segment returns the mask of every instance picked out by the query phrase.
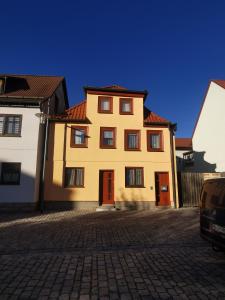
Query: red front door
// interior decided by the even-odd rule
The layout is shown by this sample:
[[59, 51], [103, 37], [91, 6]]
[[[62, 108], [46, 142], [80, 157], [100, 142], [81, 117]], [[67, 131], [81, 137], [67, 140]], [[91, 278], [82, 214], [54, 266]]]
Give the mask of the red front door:
[[169, 176], [168, 172], [158, 172], [156, 173], [155, 174], [155, 181], [156, 199], [156, 205], [159, 206], [170, 206], [170, 200], [169, 181]]
[[114, 204], [114, 171], [112, 170], [102, 170], [104, 171], [100, 171], [100, 203], [103, 204]]

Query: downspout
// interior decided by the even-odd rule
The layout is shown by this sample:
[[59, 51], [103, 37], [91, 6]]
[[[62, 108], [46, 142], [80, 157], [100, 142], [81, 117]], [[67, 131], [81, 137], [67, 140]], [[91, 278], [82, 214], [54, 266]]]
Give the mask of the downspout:
[[47, 152], [48, 140], [49, 122], [48, 115], [49, 117], [50, 107], [50, 97], [48, 100], [47, 119], [44, 115], [46, 121], [44, 124], [44, 141], [42, 149], [42, 155], [41, 170], [40, 175], [41, 179], [40, 184], [40, 191], [39, 196], [40, 212], [43, 213], [44, 211], [44, 199], [45, 181], [46, 162]]
[[176, 182], [175, 165], [174, 148], [174, 133], [176, 130], [176, 124], [171, 124], [169, 128], [170, 130], [170, 142], [171, 164], [172, 175], [173, 189], [173, 196], [174, 204], [175, 208], [179, 208], [177, 207], [176, 186]]

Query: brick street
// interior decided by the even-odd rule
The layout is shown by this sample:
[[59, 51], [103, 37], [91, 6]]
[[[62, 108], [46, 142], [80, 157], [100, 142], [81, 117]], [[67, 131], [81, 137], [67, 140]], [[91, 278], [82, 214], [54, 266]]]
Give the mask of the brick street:
[[83, 212], [70, 211], [66, 212], [49, 212], [42, 215], [38, 213], [10, 214], [0, 214], [0, 299], [107, 299], [225, 299], [225, 254], [213, 251], [210, 245], [199, 237], [199, 213], [197, 209], [155, 210], [149, 211]]

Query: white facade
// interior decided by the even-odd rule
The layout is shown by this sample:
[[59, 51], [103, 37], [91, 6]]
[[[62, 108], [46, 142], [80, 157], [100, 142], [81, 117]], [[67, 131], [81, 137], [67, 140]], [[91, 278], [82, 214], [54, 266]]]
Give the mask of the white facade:
[[183, 154], [188, 151], [186, 150], [177, 150], [176, 148], [176, 159], [177, 171], [182, 171], [183, 169]]
[[[225, 118], [224, 114], [225, 110], [225, 89], [214, 82], [211, 82], [208, 91], [201, 111], [196, 126], [192, 139], [194, 151], [201, 154], [200, 157], [202, 161], [197, 162], [206, 168], [210, 168], [216, 172], [225, 172], [225, 137], [224, 139], [225, 131]], [[208, 170], [201, 170], [204, 171]]]
[[5, 114], [22, 115], [21, 137], [12, 137], [0, 136], [0, 163], [5, 163], [10, 162], [21, 163], [21, 168], [20, 185], [0, 185], [0, 203], [35, 203], [38, 199], [38, 192], [39, 186], [38, 182], [40, 177], [39, 174], [39, 166], [36, 165], [41, 161], [37, 158], [37, 154], [40, 149], [38, 146], [40, 137], [39, 136], [39, 118], [34, 115], [40, 111], [40, 108], [16, 107], [0, 107], [0, 114]]

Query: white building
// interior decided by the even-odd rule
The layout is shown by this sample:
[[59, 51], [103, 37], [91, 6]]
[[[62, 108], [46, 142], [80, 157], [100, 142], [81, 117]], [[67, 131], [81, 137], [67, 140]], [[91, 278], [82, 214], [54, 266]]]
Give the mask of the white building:
[[176, 138], [175, 141], [176, 156], [177, 170], [179, 172], [181, 172], [188, 168], [192, 167], [193, 164], [191, 160], [189, 159], [184, 160], [186, 159], [184, 158], [189, 158], [188, 155], [189, 153], [191, 155], [193, 151], [192, 146], [192, 139], [190, 138]]
[[214, 80], [209, 83], [207, 92], [204, 100], [197, 120], [195, 126], [192, 138], [193, 148], [195, 157], [194, 160], [195, 169], [201, 172], [225, 172], [225, 140], [224, 136], [225, 130], [225, 119], [224, 115], [225, 109], [225, 80]]
[[41, 188], [40, 180], [42, 179], [43, 170], [44, 140], [47, 135], [46, 122], [42, 125], [40, 121], [41, 112], [48, 115], [62, 113], [68, 107], [68, 103], [65, 80], [63, 77], [49, 76], [13, 75], [0, 74], [0, 209], [32, 209], [36, 207], [39, 201]]

